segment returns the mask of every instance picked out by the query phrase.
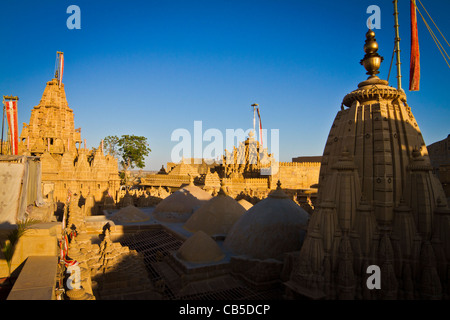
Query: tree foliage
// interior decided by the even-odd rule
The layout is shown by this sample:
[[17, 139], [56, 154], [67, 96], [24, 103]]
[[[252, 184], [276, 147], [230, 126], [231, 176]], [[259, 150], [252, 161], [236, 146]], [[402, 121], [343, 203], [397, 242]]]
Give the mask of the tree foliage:
[[122, 135], [118, 142], [118, 148], [121, 158], [121, 164], [125, 171], [134, 167], [143, 168], [145, 167], [145, 158], [152, 150], [148, 147], [147, 138], [142, 136], [128, 135]]
[[109, 136], [105, 137], [104, 142], [104, 147], [107, 152], [115, 157], [119, 158], [120, 163], [125, 173], [125, 177], [127, 171], [136, 167], [141, 169], [145, 167], [145, 158], [152, 150], [148, 147], [147, 138], [142, 136], [128, 135], [122, 135], [120, 138], [116, 136]]
[[17, 220], [17, 228], [12, 230], [8, 235], [7, 239], [3, 245], [0, 244], [1, 250], [5, 259], [7, 263], [9, 278], [11, 278], [11, 264], [15, 249], [15, 247], [20, 238], [25, 234], [32, 225], [40, 222], [41, 221], [31, 218], [27, 218], [24, 220]]
[[116, 136], [108, 136], [106, 137], [105, 137], [103, 142], [104, 144], [104, 148], [108, 153], [109, 154], [117, 158], [119, 156], [118, 153], [118, 144], [120, 139]]

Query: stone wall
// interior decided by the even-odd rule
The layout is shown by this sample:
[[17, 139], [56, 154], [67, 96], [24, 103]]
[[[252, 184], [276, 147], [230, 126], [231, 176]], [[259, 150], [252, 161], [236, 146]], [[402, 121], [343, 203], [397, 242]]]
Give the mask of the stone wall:
[[279, 167], [279, 172], [273, 176], [280, 179], [283, 189], [310, 189], [314, 185], [318, 183], [319, 177], [320, 167], [320, 163], [318, 162], [298, 163], [294, 162], [286, 163], [280, 162]]
[[433, 166], [433, 170], [436, 175], [439, 179], [442, 184], [445, 193], [447, 198], [450, 198], [450, 134], [447, 138], [427, 146], [428, 153], [430, 158], [431, 165]]
[[86, 150], [80, 149], [77, 154], [67, 152], [62, 155], [52, 155], [46, 151], [41, 157], [42, 167], [42, 180], [46, 194], [43, 196], [53, 196], [54, 201], [65, 203], [68, 196], [68, 192], [81, 194], [85, 198], [89, 195], [93, 195], [96, 203], [103, 203], [105, 197], [109, 194], [117, 201], [117, 192], [120, 186], [120, 180], [118, 174], [118, 167], [117, 160], [109, 155], [105, 156], [99, 149], [89, 163]]
[[434, 168], [438, 168], [439, 166], [444, 164], [449, 165], [450, 165], [450, 134], [448, 137], [440, 141], [434, 143], [428, 146], [427, 147], [428, 153], [430, 158], [431, 164]]
[[[29, 256], [57, 256], [59, 252], [58, 241], [61, 235], [61, 223], [41, 223], [30, 226], [24, 235], [20, 238], [15, 246], [13, 256], [11, 262], [11, 271], [13, 275], [15, 275], [15, 271]], [[8, 269], [7, 262], [2, 253], [0, 251], [0, 277], [8, 277]], [[12, 229], [0, 229], [0, 243], [4, 243]]]
[[256, 259], [252, 259], [241, 256], [232, 256], [230, 262], [231, 273], [244, 281], [248, 285], [253, 288], [261, 290], [265, 290], [273, 288], [280, 284], [280, 278], [283, 267], [283, 262], [273, 259], [262, 260]]

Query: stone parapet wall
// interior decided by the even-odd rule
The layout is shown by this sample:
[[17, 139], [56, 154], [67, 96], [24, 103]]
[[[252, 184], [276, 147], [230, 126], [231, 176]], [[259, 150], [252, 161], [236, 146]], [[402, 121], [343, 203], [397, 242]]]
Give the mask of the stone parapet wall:
[[240, 190], [244, 190], [245, 188], [250, 189], [267, 189], [268, 187], [268, 178], [250, 178], [242, 179], [224, 178], [223, 181], [228, 188], [235, 190], [239, 189]]
[[278, 163], [280, 167], [320, 167], [321, 163], [319, 162], [280, 162]]
[[148, 186], [159, 186], [176, 187], [180, 187], [184, 184], [189, 184], [190, 182], [190, 177], [187, 175], [160, 175], [156, 174], [154, 175], [148, 175], [144, 178], [141, 178], [141, 185]]
[[[41, 223], [30, 226], [24, 235], [20, 238], [15, 246], [13, 256], [11, 262], [11, 270], [12, 274], [29, 256], [57, 256], [59, 252], [58, 241], [61, 235], [61, 223]], [[0, 277], [8, 277], [8, 268], [7, 263], [2, 253], [0, 251]], [[0, 242], [3, 243], [12, 229], [0, 229]]]
[[28, 257], [23, 268], [8, 297], [7, 300], [56, 300], [55, 290], [57, 277], [57, 270], [58, 258], [55, 254], [51, 256], [32, 256]]
[[265, 290], [273, 288], [280, 284], [280, 277], [283, 267], [283, 262], [273, 259], [262, 260], [254, 259], [238, 256], [232, 256], [230, 262], [231, 273], [244, 281], [248, 285], [254, 289]]
[[276, 179], [281, 181], [282, 188], [287, 189], [308, 189], [312, 186], [318, 183], [319, 179], [320, 167], [321, 167], [320, 163], [280, 163], [279, 172], [275, 175]]

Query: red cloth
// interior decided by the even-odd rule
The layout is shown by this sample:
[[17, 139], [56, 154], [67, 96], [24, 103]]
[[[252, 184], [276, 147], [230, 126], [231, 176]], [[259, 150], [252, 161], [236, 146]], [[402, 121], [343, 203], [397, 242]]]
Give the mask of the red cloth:
[[416, 11], [415, 0], [411, 0], [411, 47], [410, 70], [410, 78], [409, 91], [419, 91], [420, 87], [420, 54], [418, 37], [417, 18]]
[[11, 154], [13, 155], [17, 155], [18, 153], [18, 124], [17, 105], [17, 101], [13, 100], [11, 101], [7, 101], [5, 102], [6, 110], [6, 114], [8, 122], [10, 138], [11, 146]]
[[262, 125], [261, 118], [259, 110], [259, 108], [257, 108], [257, 110], [259, 121], [259, 129], [260, 141], [261, 147], [263, 146], [262, 131]]

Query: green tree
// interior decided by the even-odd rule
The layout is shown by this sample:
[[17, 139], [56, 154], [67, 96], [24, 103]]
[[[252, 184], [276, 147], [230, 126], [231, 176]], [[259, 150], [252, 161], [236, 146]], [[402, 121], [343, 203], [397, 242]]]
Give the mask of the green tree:
[[104, 140], [105, 147], [108, 152], [112, 155], [119, 158], [120, 164], [123, 170], [123, 175], [120, 176], [125, 180], [125, 184], [127, 184], [128, 174], [129, 169], [132, 169], [136, 167], [141, 169], [145, 167], [145, 158], [152, 150], [148, 147], [147, 138], [142, 136], [128, 135], [123, 135], [119, 138], [116, 136], [107, 136]]
[[17, 227], [8, 234], [7, 239], [2, 246], [0, 242], [0, 247], [3, 254], [7, 263], [8, 271], [8, 277], [11, 284], [11, 264], [15, 249], [15, 247], [19, 240], [28, 230], [32, 225], [41, 222], [38, 220], [30, 218], [26, 218], [25, 220], [17, 220]]
[[113, 135], [115, 136], [109, 136], [105, 137], [103, 142], [104, 144], [104, 148], [108, 153], [109, 154], [117, 158], [119, 155], [118, 147], [119, 141], [120, 140], [117, 136]]

